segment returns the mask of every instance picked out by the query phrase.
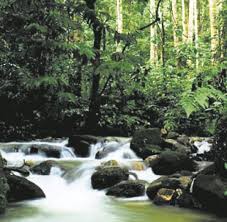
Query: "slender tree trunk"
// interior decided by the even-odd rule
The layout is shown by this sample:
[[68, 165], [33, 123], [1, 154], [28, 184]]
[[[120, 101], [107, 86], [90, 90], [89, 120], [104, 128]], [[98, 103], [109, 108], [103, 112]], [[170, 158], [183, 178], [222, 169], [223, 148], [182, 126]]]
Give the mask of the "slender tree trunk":
[[[156, 29], [155, 24], [154, 26], [150, 26], [150, 62], [151, 64], [155, 64], [157, 61], [157, 48], [155, 43], [156, 37]], [[154, 19], [156, 7], [155, 0], [150, 0], [150, 20], [153, 21]]]
[[216, 61], [215, 60], [215, 56], [218, 44], [218, 38], [217, 33], [218, 35], [217, 28], [217, 20], [216, 22], [217, 14], [217, 0], [209, 0], [209, 7], [210, 23], [211, 40], [211, 50], [212, 62]]
[[172, 12], [173, 28], [173, 33], [174, 43], [174, 47], [177, 48], [178, 46], [179, 40], [177, 35], [178, 21], [178, 15], [177, 4], [177, 0], [172, 0]]
[[[116, 26], [117, 26], [116, 28], [118, 33], [122, 33], [123, 31], [123, 21], [122, 6], [122, 0], [115, 0], [117, 1], [116, 4], [117, 2], [116, 7], [116, 15], [117, 19]], [[119, 43], [117, 43], [117, 50], [115, 51], [120, 52], [121, 52], [121, 47]]]
[[195, 40], [196, 56], [196, 70], [198, 70], [199, 63], [198, 48], [199, 47], [198, 42], [198, 13], [197, 4], [197, 0], [194, 0], [194, 26]]
[[182, 30], [183, 28], [182, 33], [182, 39], [183, 43], [186, 43], [187, 37], [187, 26], [186, 24], [187, 22], [185, 8], [185, 0], [182, 0]]
[[193, 43], [194, 25], [194, 22], [193, 24], [194, 18], [194, 0], [189, 0], [189, 14], [188, 29], [188, 43]]

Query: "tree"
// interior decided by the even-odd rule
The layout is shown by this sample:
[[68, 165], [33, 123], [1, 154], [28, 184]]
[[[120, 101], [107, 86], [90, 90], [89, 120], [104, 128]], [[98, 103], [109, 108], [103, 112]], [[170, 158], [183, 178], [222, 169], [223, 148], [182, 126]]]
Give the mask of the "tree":
[[209, 8], [210, 26], [210, 30], [211, 46], [211, 50], [212, 62], [214, 62], [216, 58], [215, 58], [217, 50], [218, 44], [218, 38], [217, 21], [217, 0], [209, 0]]
[[[116, 26], [117, 26], [116, 30], [120, 35], [123, 31], [123, 21], [122, 6], [122, 0], [115, 0], [117, 1], [116, 4], [116, 11], [117, 19]], [[121, 52], [121, 49], [120, 44], [121, 43], [117, 42], [117, 52]]]
[[189, 12], [188, 27], [188, 42], [192, 44], [193, 42], [194, 26], [194, 0], [189, 0]]
[[172, 0], [172, 12], [173, 28], [173, 35], [174, 43], [174, 47], [177, 48], [178, 46], [179, 41], [177, 33], [178, 31], [178, 15], [177, 4], [177, 0]]
[[[157, 61], [157, 48], [155, 43], [156, 39], [156, 28], [155, 24], [150, 26], [150, 62], [151, 64], [155, 64]], [[155, 0], [150, 0], [150, 21], [152, 22], [154, 19], [156, 11], [156, 7]]]
[[182, 12], [182, 31], [183, 29], [182, 34], [182, 39], [183, 43], [185, 43], [187, 39], [187, 22], [185, 8], [186, 7], [185, 4], [185, 0], [181, 0]]

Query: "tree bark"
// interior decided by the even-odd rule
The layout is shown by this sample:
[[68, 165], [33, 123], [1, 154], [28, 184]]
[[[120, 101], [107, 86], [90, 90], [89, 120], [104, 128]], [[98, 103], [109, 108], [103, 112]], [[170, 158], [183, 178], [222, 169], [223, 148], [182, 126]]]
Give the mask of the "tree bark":
[[[88, 114], [87, 114], [85, 122], [85, 128], [89, 131], [91, 131], [96, 130], [99, 124], [100, 118], [100, 97], [99, 93], [100, 83], [100, 73], [97, 73], [97, 68], [99, 67], [100, 63], [100, 54], [102, 43], [103, 25], [96, 16], [92, 22], [92, 27], [94, 38], [94, 43], [93, 48], [95, 52], [95, 57], [92, 62], [93, 64], [92, 79], [90, 97], [90, 101]], [[94, 10], [95, 10], [95, 1], [93, 1], [93, 5], [87, 6], [90, 8]]]
[[216, 22], [217, 14], [217, 0], [209, 0], [209, 9], [210, 21], [210, 25], [211, 41], [211, 50], [212, 62], [216, 61], [215, 60], [215, 57], [218, 44], [218, 38], [217, 33], [218, 35], [217, 28], [217, 20]]
[[197, 0], [194, 0], [194, 26], [195, 40], [196, 56], [196, 70], [198, 70], [199, 63], [198, 48], [199, 47], [198, 42], [198, 13], [197, 4]]
[[[123, 31], [123, 21], [122, 6], [122, 0], [115, 0], [117, 1], [116, 4], [116, 16], [117, 18], [116, 27], [117, 25], [116, 29], [118, 33], [122, 33]], [[122, 51], [120, 44], [121, 43], [117, 43], [117, 50], [115, 51], [120, 52]]]
[[189, 0], [189, 14], [188, 29], [188, 43], [193, 43], [194, 25], [194, 21], [193, 23], [194, 19], [194, 0]]
[[[156, 35], [156, 29], [155, 24], [150, 26], [150, 62], [151, 64], [155, 64], [157, 61], [157, 48], [155, 43]], [[156, 7], [155, 0], [150, 0], [150, 21], [153, 21], [155, 16], [156, 11]]]
[[182, 39], [183, 43], [186, 43], [187, 37], [187, 22], [185, 8], [185, 0], [182, 0]]
[[178, 15], [177, 4], [177, 0], [172, 0], [172, 12], [173, 28], [173, 35], [174, 43], [174, 47], [177, 48], [179, 41], [177, 34], [178, 22]]

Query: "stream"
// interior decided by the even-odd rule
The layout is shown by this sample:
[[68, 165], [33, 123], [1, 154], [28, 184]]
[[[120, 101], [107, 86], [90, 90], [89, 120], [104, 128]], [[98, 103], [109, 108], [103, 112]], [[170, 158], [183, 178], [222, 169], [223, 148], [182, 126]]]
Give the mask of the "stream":
[[[103, 143], [98, 143], [90, 147], [90, 156], [87, 158], [80, 158], [75, 155], [70, 148], [66, 147], [68, 140], [46, 141], [16, 142], [0, 144], [0, 151], [2, 155], [7, 161], [9, 165], [18, 165], [22, 164], [24, 160], [28, 162], [38, 163], [45, 160], [56, 160], [58, 164], [68, 170], [64, 173], [60, 167], [52, 167], [50, 175], [46, 176], [31, 174], [27, 179], [37, 184], [46, 193], [46, 198], [37, 200], [20, 202], [11, 204], [4, 215], [0, 217], [0, 222], [76, 222], [94, 222], [92, 221], [107, 222], [213, 222], [221, 221], [211, 215], [205, 214], [200, 212], [171, 207], [159, 207], [155, 206], [148, 200], [147, 196], [137, 198], [123, 199], [106, 196], [104, 191], [93, 190], [91, 186], [91, 175], [100, 164], [109, 160], [117, 160], [120, 165], [126, 166], [130, 167], [135, 161], [141, 161], [130, 148], [130, 142], [125, 139], [115, 141], [111, 141]], [[31, 155], [27, 151], [33, 145], [47, 145], [61, 150], [61, 155], [59, 159], [49, 158], [42, 152]], [[150, 168], [140, 171], [132, 171], [137, 174], [139, 179], [145, 180], [151, 182], [160, 177], [155, 175]], [[95, 154], [104, 146], [114, 148], [115, 151], [111, 152], [103, 159], [99, 160], [95, 159]]]

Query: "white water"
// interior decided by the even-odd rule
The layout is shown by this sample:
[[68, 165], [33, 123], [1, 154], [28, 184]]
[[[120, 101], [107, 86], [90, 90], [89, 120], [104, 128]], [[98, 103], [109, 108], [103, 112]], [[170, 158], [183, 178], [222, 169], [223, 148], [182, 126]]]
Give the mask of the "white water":
[[[16, 208], [12, 207], [1, 221], [4, 222], [73, 222], [92, 222], [97, 221], [104, 222], [130, 222], [145, 221], [141, 216], [146, 217], [146, 222], [150, 221], [149, 216], [149, 210], [145, 211], [146, 215], [136, 216], [134, 210], [124, 209], [122, 211], [120, 202], [116, 204], [114, 199], [105, 195], [105, 191], [101, 191], [93, 190], [91, 186], [91, 176], [96, 167], [109, 160], [117, 160], [121, 166], [132, 167], [133, 162], [142, 162], [130, 148], [129, 142], [119, 141], [121, 142], [114, 142], [98, 143], [90, 147], [90, 156], [87, 158], [79, 158], [74, 155], [70, 148], [66, 147], [67, 140], [59, 142], [38, 142], [34, 141], [27, 143], [10, 143], [0, 144], [0, 151], [10, 165], [21, 165], [24, 160], [29, 161], [35, 161], [40, 162], [49, 159], [42, 153], [31, 155], [26, 153], [26, 148], [34, 144], [47, 145], [57, 147], [61, 150], [61, 157], [58, 163], [67, 162], [75, 162], [75, 168], [72, 167], [73, 175], [72, 181], [69, 182], [63, 177], [64, 173], [59, 167], [52, 167], [50, 176], [43, 176], [31, 174], [27, 179], [31, 180], [41, 188], [46, 195], [46, 198], [38, 200], [19, 203]], [[153, 173], [149, 167], [142, 170], [132, 170], [130, 171], [136, 173], [139, 179], [151, 182], [159, 177]], [[109, 153], [106, 157], [100, 160], [95, 159], [96, 153], [104, 148], [115, 150]], [[144, 201], [148, 199], [145, 195], [144, 197], [131, 198], [126, 201], [139, 202]], [[10, 145], [17, 146], [19, 152], [6, 152]], [[126, 199], [120, 199], [122, 204]], [[130, 217], [132, 213], [135, 217]], [[168, 221], [176, 221], [172, 219]], [[160, 215], [164, 214], [161, 211]], [[58, 161], [58, 159], [53, 160]]]
[[201, 142], [197, 141], [193, 144], [198, 148], [198, 150], [197, 154], [204, 154], [205, 152], [209, 152], [211, 150], [212, 144], [207, 142], [208, 141], [203, 141]]
[[[27, 178], [32, 181], [42, 189], [46, 195], [46, 199], [24, 202], [25, 206], [32, 206], [40, 212], [37, 218], [35, 216], [32, 220], [28, 218], [21, 220], [17, 219], [18, 222], [36, 221], [40, 221], [40, 213], [43, 215], [53, 215], [47, 221], [55, 221], [57, 216], [58, 220], [67, 218], [67, 221], [71, 221], [74, 216], [83, 218], [83, 221], [88, 222], [95, 220], [101, 221], [103, 217], [107, 218], [111, 222], [118, 221], [118, 217], [110, 212], [111, 210], [109, 202], [112, 201], [111, 198], [106, 196], [104, 191], [97, 191], [92, 189], [91, 184], [91, 176], [96, 167], [109, 160], [117, 160], [120, 165], [129, 167], [133, 161], [141, 161], [130, 148], [130, 143], [126, 142], [114, 142], [98, 143], [90, 147], [90, 156], [87, 158], [77, 158], [72, 152], [70, 148], [66, 147], [67, 142], [66, 140], [58, 143], [54, 142], [38, 142], [34, 141], [30, 142], [22, 143], [17, 142], [11, 143], [0, 144], [2, 156], [7, 159], [8, 165], [21, 165], [24, 160], [37, 161], [50, 159], [45, 156], [44, 152], [34, 155], [26, 154], [26, 149], [32, 145], [47, 145], [61, 148], [61, 160], [76, 160], [82, 163], [74, 170], [75, 181], [68, 183], [62, 176], [63, 172], [57, 167], [52, 167], [50, 176], [31, 175]], [[132, 171], [137, 174], [139, 179], [150, 181], [152, 181], [160, 176], [155, 176], [150, 168], [143, 171]], [[109, 153], [106, 157], [100, 160], [96, 160], [95, 156], [97, 152], [103, 149], [104, 146], [107, 149], [114, 149], [114, 151]], [[16, 144], [18, 152], [7, 152], [7, 147], [10, 147], [10, 145], [15, 146]], [[138, 200], [144, 200], [148, 198], [144, 196], [139, 198], [132, 198], [133, 201]]]

